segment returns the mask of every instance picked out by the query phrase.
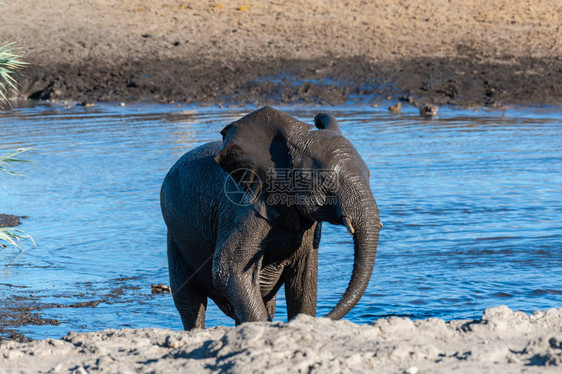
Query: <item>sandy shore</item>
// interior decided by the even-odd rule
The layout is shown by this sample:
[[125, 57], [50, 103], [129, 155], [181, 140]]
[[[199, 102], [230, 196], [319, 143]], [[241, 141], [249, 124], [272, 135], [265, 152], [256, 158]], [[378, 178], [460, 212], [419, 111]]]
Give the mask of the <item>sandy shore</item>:
[[559, 1], [509, 0], [488, 1], [408, 0], [388, 0], [333, 2], [310, 0], [296, 2], [139, 0], [113, 1], [17, 0], [0, 4], [0, 33], [2, 41], [18, 41], [31, 65], [21, 77], [21, 96], [39, 99], [102, 101], [141, 100], [214, 103], [320, 103], [339, 104], [351, 99], [371, 103], [390, 95], [395, 99], [402, 95], [411, 95], [421, 102], [446, 103], [461, 105], [498, 105], [514, 103], [562, 103], [562, 5]]
[[150, 329], [128, 330], [108, 330], [90, 333], [70, 333], [60, 340], [50, 339], [28, 343], [5, 342], [0, 345], [0, 372], [73, 372], [80, 373], [100, 371], [113, 372], [170, 372], [178, 370], [190, 372], [223, 372], [242, 373], [267, 371], [272, 373], [301, 372], [325, 373], [348, 372], [420, 373], [453, 372], [469, 373], [482, 372], [506, 373], [517, 372], [560, 372], [562, 364], [562, 308], [536, 312], [529, 316], [502, 306], [486, 310], [480, 321], [464, 320], [445, 322], [439, 319], [413, 321], [407, 318], [392, 317], [380, 319], [369, 325], [358, 325], [345, 321], [338, 321], [300, 316], [290, 323], [251, 323], [232, 328], [220, 327], [190, 332]]

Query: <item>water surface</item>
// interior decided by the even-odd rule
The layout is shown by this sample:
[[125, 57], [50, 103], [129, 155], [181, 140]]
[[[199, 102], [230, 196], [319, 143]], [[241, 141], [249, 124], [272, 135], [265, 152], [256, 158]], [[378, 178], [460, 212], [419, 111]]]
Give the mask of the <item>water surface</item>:
[[[485, 308], [501, 304], [526, 311], [562, 306], [562, 109], [554, 107], [532, 108], [490, 112], [441, 108], [437, 119], [420, 119], [415, 108], [408, 108], [400, 115], [389, 114], [386, 109], [352, 105], [337, 107], [291, 107], [279, 108], [310, 124], [317, 111], [330, 110], [340, 121], [343, 133], [354, 143], [371, 170], [371, 184], [384, 223], [374, 273], [364, 298], [345, 318], [363, 324], [383, 316], [397, 315], [415, 318], [437, 317], [451, 319], [478, 317]], [[23, 326], [20, 331], [34, 338], [59, 337], [71, 330], [82, 331], [127, 327], [182, 328], [170, 295], [150, 295], [150, 284], [168, 283], [164, 224], [159, 211], [159, 189], [166, 172], [184, 152], [203, 143], [220, 139], [219, 130], [254, 108], [229, 109], [167, 105], [104, 105], [93, 107], [45, 105], [0, 112], [0, 153], [23, 146], [35, 149], [25, 156], [33, 162], [17, 165], [22, 177], [0, 176], [0, 212], [29, 216], [21, 228], [35, 237], [39, 247], [27, 245], [23, 252], [10, 248], [0, 249], [0, 298], [31, 294], [45, 302], [68, 304], [94, 300], [106, 300], [93, 308], [50, 308], [42, 310], [43, 315], [63, 321], [59, 326]], [[320, 249], [318, 313], [323, 316], [334, 306], [347, 286], [352, 266], [352, 241], [343, 227], [325, 225]], [[210, 302], [206, 325], [233, 324]], [[276, 320], [286, 319], [284, 300], [279, 294]]]

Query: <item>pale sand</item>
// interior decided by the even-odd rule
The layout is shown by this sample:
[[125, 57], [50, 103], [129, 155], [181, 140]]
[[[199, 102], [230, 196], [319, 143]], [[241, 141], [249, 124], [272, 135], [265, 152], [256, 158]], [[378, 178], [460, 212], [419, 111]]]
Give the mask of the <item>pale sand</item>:
[[446, 322], [440, 319], [432, 319], [413, 321], [407, 318], [392, 317], [380, 319], [369, 325], [359, 325], [344, 321], [333, 321], [323, 318], [314, 318], [302, 315], [289, 323], [249, 323], [233, 328], [218, 327], [190, 332], [150, 329], [128, 330], [107, 330], [90, 333], [71, 333], [60, 340], [50, 339], [28, 343], [3, 342], [0, 346], [0, 372], [7, 372], [121, 372], [218, 372], [246, 373], [257, 372], [283, 373], [287, 372], [330, 373], [346, 372], [385, 373], [480, 373], [484, 372], [497, 373], [528, 372], [559, 373], [562, 366], [562, 308], [536, 312], [529, 316], [522, 312], [514, 312], [504, 306], [487, 309], [480, 321], [462, 320]]

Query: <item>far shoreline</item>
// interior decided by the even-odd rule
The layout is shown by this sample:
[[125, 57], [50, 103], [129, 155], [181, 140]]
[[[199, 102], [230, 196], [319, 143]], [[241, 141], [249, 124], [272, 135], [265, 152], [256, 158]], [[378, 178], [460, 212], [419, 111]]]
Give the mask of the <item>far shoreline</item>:
[[[316, 105], [335, 106], [351, 103], [375, 105], [385, 101], [404, 101], [419, 104], [449, 105], [461, 108], [500, 108], [513, 105], [562, 105], [562, 85], [547, 85], [555, 77], [520, 75], [518, 71], [539, 66], [543, 69], [557, 64], [562, 66], [562, 57], [549, 59], [533, 59], [508, 63], [487, 64], [467, 59], [422, 59], [393, 63], [373, 64], [360, 59], [346, 59], [334, 64], [327, 59], [280, 61], [274, 64], [255, 62], [246, 63], [230, 69], [220, 63], [194, 67], [191, 63], [177, 59], [138, 63], [134, 61], [105, 67], [98, 65], [69, 65], [53, 66], [31, 61], [29, 67], [21, 71], [16, 77], [20, 83], [18, 98], [45, 101], [74, 101], [86, 103], [107, 102], [137, 103], [142, 102], [237, 106], [273, 104], [271, 105]], [[428, 69], [437, 71], [428, 79]]]
[[129, 102], [144, 101], [213, 104], [305, 104], [338, 105], [360, 97], [367, 103], [375, 103], [382, 98], [410, 97], [419, 103], [465, 107], [496, 107], [521, 104], [562, 104], [562, 44], [558, 42], [560, 34], [560, 11], [552, 2], [532, 2], [525, 0], [503, 4], [492, 2], [449, 2], [441, 0], [376, 0], [365, 2], [328, 3], [316, 0], [307, 0], [296, 6], [290, 2], [282, 3], [258, 2], [242, 5], [236, 0], [197, 2], [137, 0], [133, 3], [104, 0], [75, 3], [53, 8], [50, 2], [30, 1], [0, 3], [0, 43], [16, 42], [13, 48], [30, 64], [15, 77], [20, 84], [20, 97], [45, 100], [75, 100], [81, 102]]

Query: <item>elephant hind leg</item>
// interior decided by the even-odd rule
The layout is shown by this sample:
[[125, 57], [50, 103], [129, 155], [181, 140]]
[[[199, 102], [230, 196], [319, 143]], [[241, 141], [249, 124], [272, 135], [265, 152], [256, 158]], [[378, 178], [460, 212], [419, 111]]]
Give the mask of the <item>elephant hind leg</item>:
[[268, 320], [271, 321], [273, 320], [276, 310], [276, 295], [275, 295], [269, 300], [264, 302], [267, 310], [268, 316]]
[[192, 281], [193, 273], [187, 265], [184, 259], [181, 255], [176, 244], [170, 234], [168, 234], [168, 260], [170, 283], [175, 306], [180, 314], [183, 325], [185, 330], [190, 330], [196, 328], [205, 328], [205, 315], [207, 304], [207, 295]]

